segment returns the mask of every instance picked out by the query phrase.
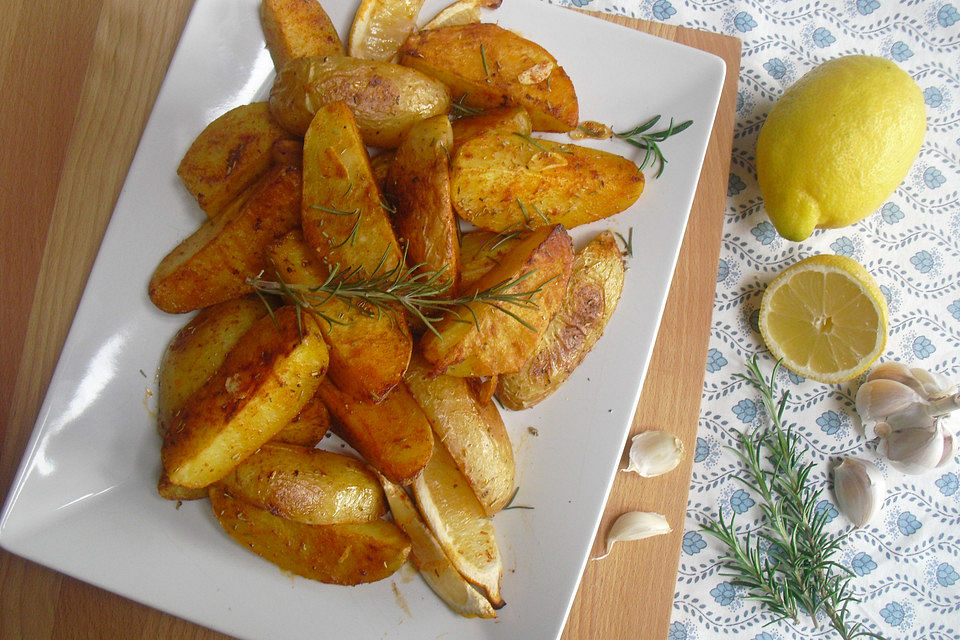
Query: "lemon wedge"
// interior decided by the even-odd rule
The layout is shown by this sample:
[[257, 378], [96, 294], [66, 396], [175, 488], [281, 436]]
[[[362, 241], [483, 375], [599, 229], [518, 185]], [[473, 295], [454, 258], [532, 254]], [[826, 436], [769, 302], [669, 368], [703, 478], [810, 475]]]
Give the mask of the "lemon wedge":
[[415, 28], [417, 17], [424, 0], [362, 0], [355, 17], [349, 36], [348, 56], [388, 62], [397, 52], [400, 46]]
[[816, 255], [803, 260], [787, 268], [770, 283], [763, 295], [759, 319], [760, 332], [771, 353], [786, 366], [802, 376], [825, 383], [836, 383], [852, 379], [867, 369], [883, 352], [887, 336], [887, 310], [884, 297], [877, 284], [864, 267], [849, 257], [836, 255]]

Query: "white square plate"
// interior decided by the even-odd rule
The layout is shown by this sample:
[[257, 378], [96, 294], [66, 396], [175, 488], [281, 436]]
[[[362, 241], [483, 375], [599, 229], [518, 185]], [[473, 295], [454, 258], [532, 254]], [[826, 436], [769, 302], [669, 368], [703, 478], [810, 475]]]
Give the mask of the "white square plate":
[[[14, 553], [151, 606], [241, 638], [362, 638], [553, 639], [562, 630], [622, 451], [645, 374], [698, 179], [724, 77], [723, 60], [706, 53], [533, 0], [510, 0], [485, 18], [515, 30], [550, 50], [572, 78], [580, 99], [580, 116], [626, 129], [656, 114], [695, 122], [691, 128], [662, 145], [669, 163], [660, 179], [650, 177], [637, 205], [613, 218], [573, 230], [577, 247], [606, 227], [634, 236], [623, 298], [602, 340], [560, 391], [533, 410], [503, 414], [517, 451], [519, 503], [535, 509], [504, 511], [494, 519], [505, 563], [503, 593], [507, 603], [496, 621], [466, 620], [451, 613], [408, 568], [378, 583], [348, 589], [291, 577], [236, 544], [218, 527], [205, 500], [176, 506], [158, 497], [159, 442], [151, 409], [155, 370], [164, 347], [186, 318], [162, 314], [148, 300], [145, 287], [158, 261], [201, 223], [204, 217], [174, 175], [182, 154], [206, 124], [232, 107], [266, 97], [274, 72], [258, 23], [257, 0], [197, 0], [131, 166], [0, 522], [0, 543]], [[329, 0], [325, 4], [341, 34], [347, 34], [356, 4]], [[637, 150], [618, 140], [586, 143], [639, 159]], [[431, 16], [446, 3], [432, 0], [421, 15]]]

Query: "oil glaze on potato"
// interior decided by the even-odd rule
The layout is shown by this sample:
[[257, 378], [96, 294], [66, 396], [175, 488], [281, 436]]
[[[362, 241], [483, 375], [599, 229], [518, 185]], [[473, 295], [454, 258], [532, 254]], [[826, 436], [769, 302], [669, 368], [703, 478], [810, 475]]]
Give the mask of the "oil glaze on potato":
[[379, 482], [363, 463], [354, 458], [328, 451], [277, 443], [268, 443], [243, 461], [218, 483], [230, 495], [278, 516], [309, 524], [333, 524], [367, 522], [380, 518], [386, 511], [385, 499]]
[[355, 524], [311, 525], [282, 518], [232, 497], [218, 487], [211, 487], [210, 498], [213, 513], [226, 533], [241, 545], [274, 564], [284, 571], [325, 583], [352, 585], [377, 581], [390, 576], [405, 562], [410, 550], [409, 540], [396, 525], [384, 520]]
[[605, 231], [583, 248], [576, 256], [568, 285], [559, 309], [544, 333], [533, 354], [520, 372], [499, 376], [497, 396], [504, 406], [516, 410], [529, 408], [552, 394], [569, 376], [580, 363], [601, 335], [619, 301], [624, 281], [624, 270], [622, 256], [612, 233]]
[[201, 208], [212, 218], [220, 212], [258, 178], [268, 170], [273, 160], [271, 151], [275, 142], [291, 137], [273, 118], [265, 101], [234, 108], [219, 117], [208, 125], [194, 141], [182, 159], [177, 172], [187, 189], [197, 200]]
[[319, 107], [343, 100], [353, 113], [365, 144], [376, 147], [393, 148], [399, 145], [403, 134], [419, 120], [447, 113], [450, 107], [450, 93], [442, 83], [416, 70], [391, 63], [337, 56], [313, 57], [293, 59], [279, 71], [270, 94], [270, 110], [284, 128], [297, 135], [304, 135]]
[[[538, 45], [494, 24], [478, 23], [425, 30], [411, 35], [400, 49], [400, 62], [439, 80], [449, 87], [453, 98], [468, 106], [486, 110], [504, 106], [522, 106], [529, 112], [534, 130], [565, 132], [577, 127], [579, 109], [576, 94], [570, 78], [552, 55]], [[536, 74], [537, 82], [527, 83], [534, 69], [547, 73]]]
[[459, 118], [452, 123], [454, 141], [451, 154], [465, 142], [479, 135], [493, 131], [502, 131], [508, 133], [518, 132], [529, 136], [533, 127], [527, 110], [521, 107], [500, 107], [479, 115]]
[[187, 238], [161, 261], [151, 278], [148, 288], [150, 298], [157, 307], [169, 313], [185, 313], [254, 292], [246, 279], [257, 275], [268, 266], [265, 256], [266, 247], [300, 224], [301, 173], [296, 167], [276, 166], [216, 218], [207, 222]]
[[455, 209], [461, 217], [479, 227], [499, 232], [561, 224], [568, 229], [614, 215], [635, 203], [644, 189], [644, 177], [633, 162], [620, 156], [579, 146], [523, 137], [512, 133], [492, 132], [472, 138], [459, 147], [452, 161], [452, 195]]
[[260, 15], [265, 39], [276, 68], [280, 69], [288, 62], [293, 59], [306, 56], [323, 56], [343, 53], [343, 45], [331, 21], [318, 0], [261, 0]]
[[544, 227], [528, 233], [503, 259], [470, 289], [464, 290], [465, 294], [523, 278], [504, 292], [522, 294], [538, 292], [529, 297], [535, 308], [525, 308], [515, 305], [504, 305], [524, 323], [493, 306], [474, 302], [447, 313], [437, 326], [437, 334], [427, 332], [421, 340], [421, 350], [426, 360], [433, 365], [432, 375], [443, 373], [460, 377], [481, 377], [519, 371], [531, 354], [557, 309], [566, 287], [573, 261], [573, 251], [570, 236], [562, 226]]
[[172, 483], [189, 488], [207, 486], [228, 474], [234, 467], [268, 441], [293, 419], [313, 396], [326, 371], [327, 351], [315, 319], [307, 313], [298, 318], [292, 307], [282, 307], [269, 317], [260, 320], [238, 341], [216, 373], [187, 401], [165, 433], [161, 454], [164, 469]]

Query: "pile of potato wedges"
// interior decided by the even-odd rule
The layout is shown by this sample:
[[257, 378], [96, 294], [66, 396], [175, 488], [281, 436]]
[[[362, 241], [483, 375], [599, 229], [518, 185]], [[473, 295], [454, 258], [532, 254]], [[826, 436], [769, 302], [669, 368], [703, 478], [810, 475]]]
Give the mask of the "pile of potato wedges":
[[[631, 206], [643, 191], [644, 177], [632, 161], [613, 154], [535, 137], [533, 132], [568, 132], [578, 127], [578, 102], [571, 79], [548, 51], [511, 31], [480, 21], [480, 9], [495, 9], [500, 0], [459, 0], [417, 30], [420, 1], [362, 0], [346, 47], [316, 0], [262, 0], [261, 16], [266, 42], [278, 70], [268, 101], [236, 107], [210, 123], [187, 150], [177, 173], [208, 219], [160, 262], [148, 286], [149, 297], [161, 311], [179, 314], [197, 312], [170, 342], [159, 366], [158, 410], [162, 468], [158, 491], [167, 500], [207, 499], [226, 534], [288, 572], [324, 582], [348, 585], [384, 579], [411, 558], [426, 582], [452, 609], [465, 616], [496, 617], [503, 569], [491, 518], [515, 496], [513, 448], [496, 402], [511, 410], [529, 408], [553, 393], [590, 351], [613, 313], [624, 285], [622, 250], [607, 230], [576, 252], [567, 229], [611, 216]], [[288, 292], [328, 284], [340, 274], [358, 281], [384, 273], [417, 274], [440, 285], [437, 295], [459, 303], [428, 320], [394, 306], [331, 294], [309, 306], [296, 296], [263, 294], [254, 284], [270, 280]], [[331, 452], [318, 446], [330, 431], [354, 449]], [[523, 305], [484, 297], [489, 290], [514, 295]]]

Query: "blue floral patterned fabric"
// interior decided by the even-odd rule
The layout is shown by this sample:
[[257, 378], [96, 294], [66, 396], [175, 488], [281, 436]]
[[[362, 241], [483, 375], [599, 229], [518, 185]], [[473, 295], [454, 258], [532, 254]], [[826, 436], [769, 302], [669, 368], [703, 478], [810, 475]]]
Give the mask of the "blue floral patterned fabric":
[[[779, 623], [721, 574], [718, 543], [700, 528], [719, 508], [736, 515], [740, 531], [754, 531], [759, 523], [758, 497], [730, 478], [740, 469], [737, 459], [723, 447], [734, 445], [737, 432], [763, 424], [766, 418], [759, 396], [735, 376], [753, 354], [759, 352], [768, 371], [772, 363], [756, 328], [763, 287], [785, 267], [811, 254], [828, 253], [847, 255], [862, 263], [877, 280], [889, 305], [889, 337], [884, 358], [936, 370], [960, 382], [960, 0], [567, 0], [565, 4], [734, 35], [743, 41], [733, 152], [699, 431], [669, 640], [700, 640], [733, 636], [747, 640], [774, 640], [836, 637], [828, 625]], [[922, 90], [927, 110], [928, 130], [924, 146], [902, 185], [874, 215], [851, 227], [817, 232], [799, 244], [780, 238], [766, 216], [754, 169], [754, 147], [766, 114], [783, 91], [814, 66], [831, 58], [854, 53], [882, 56], [896, 62], [914, 78]], [[777, 384], [791, 392], [785, 419], [798, 426], [815, 467], [815, 481], [828, 488], [817, 510], [826, 511], [833, 531], [849, 531], [850, 525], [834, 506], [827, 482], [833, 464], [849, 454], [877, 461], [889, 489], [880, 517], [864, 529], [852, 530], [838, 558], [853, 574], [852, 589], [862, 602], [852, 607], [853, 618], [889, 639], [960, 640], [960, 466], [957, 461], [922, 476], [906, 476], [884, 464], [861, 434], [853, 400], [860, 381], [824, 386], [783, 370]]]

